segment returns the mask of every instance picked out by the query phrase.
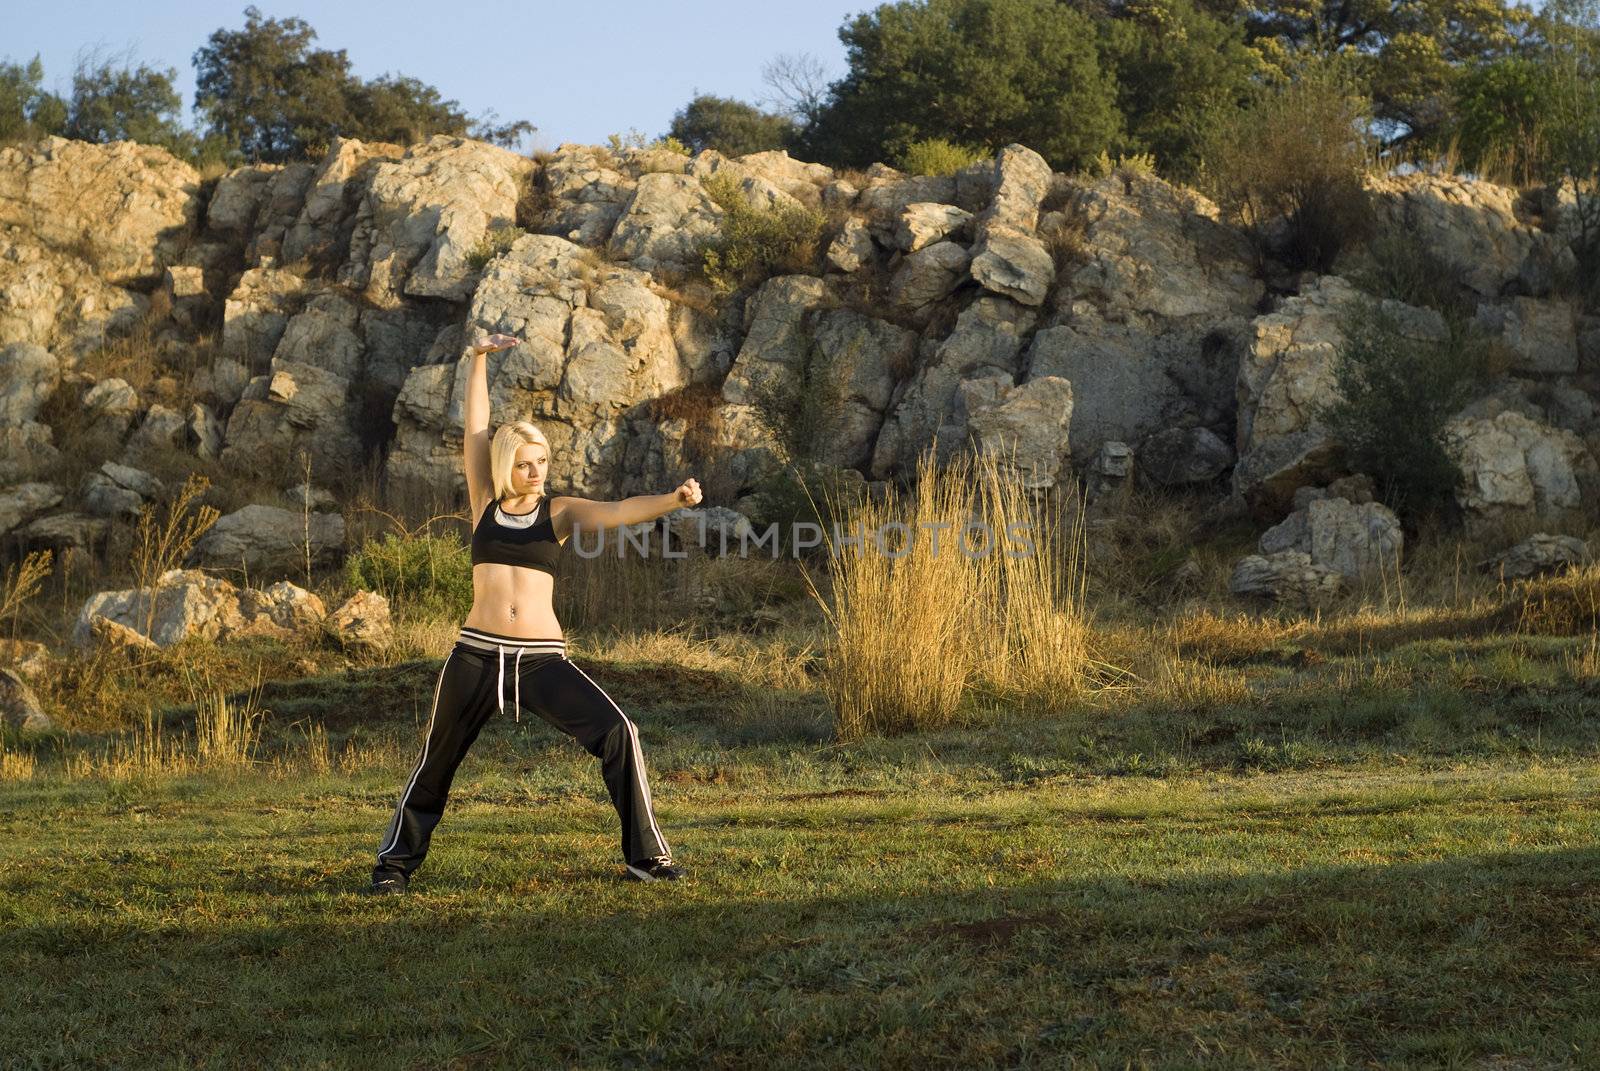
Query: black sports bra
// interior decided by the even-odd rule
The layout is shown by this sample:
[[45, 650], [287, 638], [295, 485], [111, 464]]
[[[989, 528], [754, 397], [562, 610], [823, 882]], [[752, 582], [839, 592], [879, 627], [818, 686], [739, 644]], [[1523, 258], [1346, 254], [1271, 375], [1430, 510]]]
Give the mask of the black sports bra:
[[[492, 563], [535, 568], [554, 575], [561, 548], [548, 515], [548, 499], [542, 499], [528, 515], [504, 514], [508, 517], [536, 516], [536, 520], [526, 526], [512, 526], [501, 523], [496, 516], [499, 500], [492, 500], [472, 533], [470, 549], [471, 564]], [[537, 516], [542, 510], [545, 516]]]

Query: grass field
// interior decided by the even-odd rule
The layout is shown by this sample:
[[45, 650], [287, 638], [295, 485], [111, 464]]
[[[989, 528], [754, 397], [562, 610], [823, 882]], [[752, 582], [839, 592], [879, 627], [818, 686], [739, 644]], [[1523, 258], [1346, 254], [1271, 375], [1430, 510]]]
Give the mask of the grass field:
[[[494, 719], [463, 766], [433, 850], [404, 899], [357, 896], [417, 747], [436, 658], [277, 682], [259, 696], [264, 729], [252, 763], [237, 770], [71, 774], [68, 758], [95, 747], [92, 736], [7, 737], [8, 754], [32, 757], [32, 775], [0, 784], [0, 1062], [9, 1067], [1023, 1067], [1286, 1067], [1582, 1068], [1600, 1066], [1600, 701], [1587, 639], [1527, 636], [1399, 639], [1386, 649], [1339, 653], [1346, 634], [1330, 631], [1309, 645], [1268, 640], [1124, 697], [1109, 695], [1060, 717], [993, 708], [949, 729], [839, 744], [816, 686], [756, 687], [728, 660], [694, 668], [638, 645], [575, 652], [640, 725], [663, 828], [691, 881], [650, 886], [621, 881], [614, 820], [592, 759], [537, 720]], [[168, 731], [180, 738], [197, 711], [173, 707]]]

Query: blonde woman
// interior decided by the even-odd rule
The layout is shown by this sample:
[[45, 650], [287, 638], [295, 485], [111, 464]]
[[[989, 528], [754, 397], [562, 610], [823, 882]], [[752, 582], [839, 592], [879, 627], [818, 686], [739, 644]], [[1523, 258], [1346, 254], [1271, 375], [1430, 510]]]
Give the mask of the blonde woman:
[[490, 442], [486, 354], [517, 345], [516, 337], [496, 334], [472, 344], [465, 404], [464, 470], [475, 524], [471, 540], [475, 602], [437, 680], [422, 751], [379, 847], [369, 893], [403, 893], [426, 854], [432, 833], [441, 819], [454, 773], [488, 718], [511, 700], [516, 721], [524, 707], [572, 737], [600, 761], [602, 777], [620, 818], [624, 876], [641, 882], [682, 878], [655, 817], [637, 727], [583, 669], [567, 658], [563, 632], [553, 610], [552, 595], [563, 544], [575, 530], [585, 531], [644, 522], [701, 501], [700, 485], [691, 477], [672, 493], [606, 502], [546, 494], [551, 451], [543, 432], [525, 420], [501, 425]]

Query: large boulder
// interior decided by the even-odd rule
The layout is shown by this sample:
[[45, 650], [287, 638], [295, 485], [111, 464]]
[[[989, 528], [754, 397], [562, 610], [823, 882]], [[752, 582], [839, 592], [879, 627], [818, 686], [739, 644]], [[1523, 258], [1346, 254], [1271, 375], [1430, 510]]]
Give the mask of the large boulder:
[[4, 535], [18, 528], [35, 517], [60, 504], [63, 499], [62, 489], [58, 485], [42, 482], [27, 482], [0, 489], [0, 535]]
[[377, 162], [363, 196], [349, 244], [349, 257], [339, 274], [340, 281], [364, 292], [366, 299], [380, 306], [396, 307], [408, 296], [463, 301], [472, 297], [478, 274], [468, 256], [490, 230], [515, 226], [517, 204], [533, 161], [507, 149], [461, 137], [437, 135], [406, 149], [402, 159]]
[[615, 160], [606, 150], [592, 146], [562, 144], [544, 165], [541, 180], [544, 192], [551, 202], [541, 221], [541, 230], [564, 238], [576, 244], [593, 247], [607, 244], [617, 222], [633, 198], [636, 184], [633, 178], [615, 169]]
[[1157, 485], [1169, 487], [1211, 483], [1230, 469], [1236, 459], [1232, 447], [1212, 430], [1202, 427], [1164, 429], [1149, 436], [1140, 446], [1138, 470], [1141, 477]]
[[99, 592], [85, 601], [75, 624], [71, 641], [83, 649], [115, 638], [118, 630], [105, 628], [106, 620], [162, 648], [192, 637], [210, 641], [264, 635], [282, 637], [319, 625], [325, 614], [318, 596], [283, 580], [264, 590], [241, 588], [198, 569], [172, 569], [158, 578], [151, 592], [138, 589]]
[[612, 256], [641, 261], [641, 266], [651, 267], [662, 263], [687, 266], [697, 263], [700, 243], [718, 234], [723, 211], [704, 189], [698, 178], [685, 174], [651, 173], [640, 176], [632, 196], [615, 224], [608, 244]]
[[1344, 575], [1336, 568], [1314, 563], [1308, 553], [1295, 550], [1286, 550], [1274, 554], [1246, 556], [1236, 564], [1230, 579], [1230, 592], [1241, 596], [1266, 598], [1298, 609], [1315, 610], [1327, 606], [1345, 589]]
[[964, 403], [968, 411], [967, 426], [979, 453], [995, 457], [1003, 471], [1012, 473], [1028, 489], [1045, 489], [1055, 486], [1070, 455], [1068, 432], [1073, 414], [1072, 384], [1057, 377], [1042, 377], [1017, 386], [993, 380], [967, 380], [961, 385], [965, 391], [983, 383], [995, 384], [991, 397], [977, 402], [969, 395]]
[[1006, 145], [996, 157], [993, 172], [993, 201], [974, 221], [975, 235], [969, 268], [971, 276], [980, 286], [1026, 305], [1040, 306], [1056, 276], [1053, 256], [1035, 233], [1041, 205], [1053, 182], [1051, 167], [1038, 153], [1019, 144]]
[[[1337, 352], [1345, 340], [1338, 324], [1347, 303], [1357, 299], [1357, 290], [1338, 276], [1322, 276], [1274, 312], [1257, 318], [1237, 373], [1237, 465], [1234, 471], [1234, 488], [1260, 517], [1282, 517], [1296, 488], [1336, 477], [1343, 464], [1343, 447], [1320, 419], [1319, 408], [1338, 398], [1334, 375]], [[1381, 307], [1396, 318], [1406, 336], [1421, 342], [1440, 342], [1447, 333], [1441, 316], [1433, 309], [1420, 309], [1387, 299]]]
[[941, 341], [923, 344], [927, 351], [903, 389], [897, 391], [874, 447], [870, 473], [877, 479], [914, 472], [922, 451], [934, 448], [937, 463], [944, 463], [967, 440], [967, 412], [958, 399], [958, 388], [965, 379], [1000, 379], [1009, 385], [1016, 381], [1022, 349], [1037, 313], [1008, 298], [985, 293], [961, 311], [951, 332]]
[[1549, 292], [1555, 268], [1572, 266], [1572, 252], [1558, 234], [1548, 233], [1520, 219], [1517, 212], [1518, 190], [1465, 176], [1416, 172], [1404, 175], [1371, 175], [1364, 180], [1376, 206], [1381, 231], [1404, 233], [1434, 259], [1442, 263], [1473, 292], [1489, 299], [1518, 293], [1542, 296]]
[[906, 255], [890, 281], [889, 299], [895, 307], [919, 322], [925, 323], [932, 318], [935, 305], [949, 297], [965, 280], [970, 257], [967, 249], [953, 241], [940, 241]]
[[1079, 251], [1055, 292], [1025, 359], [1026, 378], [1056, 376], [1072, 382], [1075, 402], [1070, 443], [1073, 457], [1092, 458], [1105, 441], [1136, 443], [1161, 430], [1180, 426], [1230, 430], [1236, 406], [1235, 385], [1240, 352], [1264, 289], [1253, 274], [1249, 241], [1222, 220], [1216, 206], [1201, 196], [1153, 176], [1115, 174], [1084, 186], [1068, 186], [1066, 210], [1044, 214], [1050, 228], [1082, 226]]
[[253, 379], [228, 419], [220, 455], [223, 462], [236, 469], [257, 464], [286, 464], [301, 450], [323, 463], [357, 464], [362, 456], [362, 444], [351, 423], [352, 411], [349, 405], [350, 380], [316, 366], [272, 358], [269, 374]]
[[1563, 573], [1591, 561], [1592, 557], [1587, 543], [1577, 537], [1538, 533], [1480, 563], [1478, 568], [1504, 580], [1523, 579], [1539, 576]]
[[1600, 490], [1600, 467], [1581, 439], [1571, 432], [1546, 425], [1518, 411], [1508, 410], [1493, 416], [1458, 416], [1446, 424], [1444, 431], [1446, 447], [1461, 469], [1463, 480], [1454, 495], [1470, 525], [1508, 517], [1536, 517], [1563, 521], [1594, 502]]
[[1477, 309], [1477, 322], [1489, 332], [1499, 334], [1513, 355], [1512, 371], [1533, 374], [1572, 374], [1579, 369], [1577, 321], [1573, 308], [1566, 301], [1516, 296], [1503, 305], [1482, 302]]
[[126, 141], [101, 144], [50, 137], [31, 145], [0, 148], [0, 230], [16, 227], [44, 248], [76, 255], [89, 262], [98, 276], [112, 285], [154, 285], [167, 265], [175, 263], [200, 219], [199, 176], [195, 169], [162, 149]]
[[1259, 542], [1260, 553], [1267, 556], [1290, 550], [1306, 553], [1313, 564], [1334, 569], [1347, 579], [1397, 572], [1404, 543], [1403, 531], [1396, 515], [1381, 503], [1369, 502], [1355, 504], [1342, 497], [1325, 497], [1311, 501], [1262, 535]]
[[398, 161], [405, 153], [399, 145], [335, 138], [326, 156], [316, 166], [308, 181], [299, 213], [283, 235], [277, 258], [284, 264], [304, 262], [323, 267], [335, 267], [344, 262], [357, 221], [359, 205], [381, 163]]
[[304, 570], [308, 553], [312, 567], [335, 560], [344, 550], [345, 524], [341, 514], [296, 511], [260, 504], [251, 504], [222, 517], [200, 537], [191, 555], [197, 564], [219, 568], [242, 568], [247, 575], [294, 572]]

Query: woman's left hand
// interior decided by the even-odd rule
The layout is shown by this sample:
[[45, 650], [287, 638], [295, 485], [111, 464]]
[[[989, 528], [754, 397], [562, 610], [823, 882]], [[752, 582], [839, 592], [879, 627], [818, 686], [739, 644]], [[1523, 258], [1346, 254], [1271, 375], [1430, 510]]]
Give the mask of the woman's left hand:
[[702, 500], [702, 493], [698, 482], [692, 477], [684, 482], [675, 492], [680, 507], [694, 506]]

